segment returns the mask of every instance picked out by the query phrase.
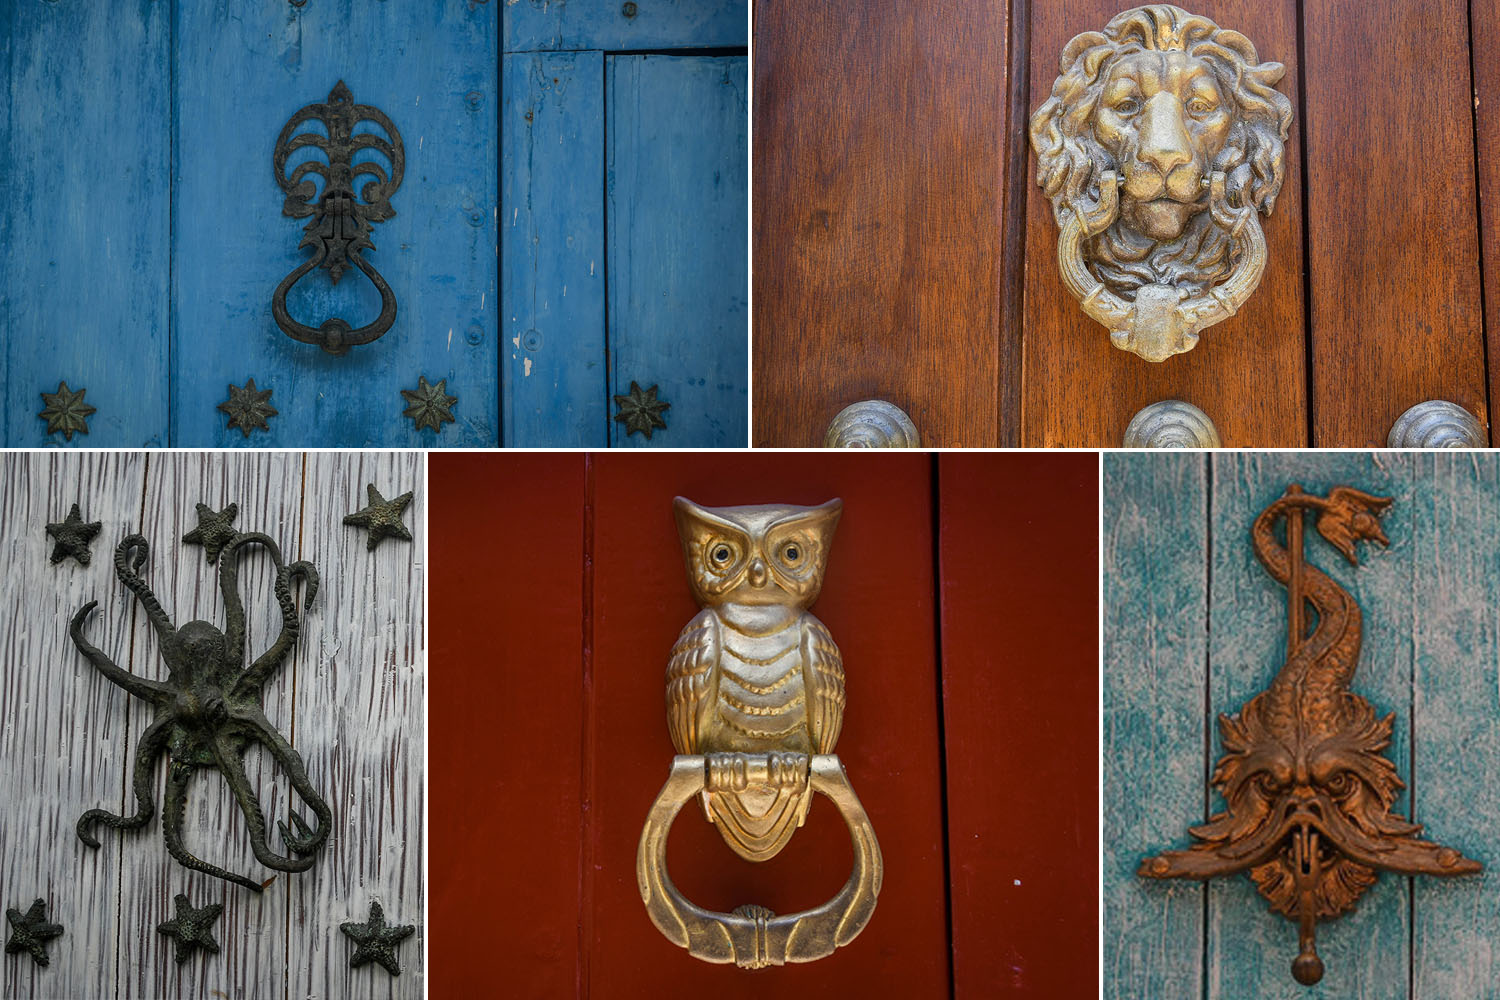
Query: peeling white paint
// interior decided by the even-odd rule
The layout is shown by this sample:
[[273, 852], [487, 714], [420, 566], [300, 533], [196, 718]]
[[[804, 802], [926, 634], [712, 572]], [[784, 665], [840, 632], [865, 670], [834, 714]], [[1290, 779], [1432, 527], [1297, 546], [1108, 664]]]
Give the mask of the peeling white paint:
[[532, 363], [532, 359], [528, 357], [524, 359], [523, 364], [524, 371], [523, 372], [523, 377], [528, 377], [531, 373]]

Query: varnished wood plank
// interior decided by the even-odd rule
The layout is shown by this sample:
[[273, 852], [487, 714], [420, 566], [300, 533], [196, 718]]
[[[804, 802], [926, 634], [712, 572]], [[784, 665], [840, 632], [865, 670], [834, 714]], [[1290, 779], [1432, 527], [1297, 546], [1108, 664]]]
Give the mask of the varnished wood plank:
[[1488, 374], [1491, 399], [1500, 393], [1500, 59], [1495, 58], [1500, 49], [1500, 6], [1490, 0], [1478, 0], [1469, 4], [1470, 49], [1477, 162], [1477, 179], [1480, 222], [1480, 251], [1483, 268], [1484, 308], [1488, 348]]
[[869, 0], [836, 6], [765, 0], [755, 7], [753, 188], [754, 192], [753, 434], [758, 446], [806, 447], [821, 444], [828, 424], [845, 405], [864, 399], [881, 398], [907, 411], [929, 446], [992, 446], [1000, 442], [999, 383], [1022, 375], [1000, 367], [1000, 285], [1005, 181], [1007, 12], [1004, 4], [964, 0], [895, 9]]
[[[124, 723], [128, 697], [79, 656], [67, 634], [70, 617], [89, 600], [101, 601], [85, 632], [123, 667], [129, 667], [132, 611], [124, 601], [107, 599], [113, 586], [112, 547], [119, 538], [139, 528], [146, 456], [116, 452], [69, 456], [13, 453], [0, 456], [0, 550], [7, 568], [0, 581], [0, 691], [0, 777], [4, 807], [0, 809], [0, 856], [3, 860], [3, 906], [26, 910], [36, 897], [46, 900], [48, 918], [66, 930], [49, 945], [50, 966], [36, 967], [28, 955], [8, 956], [0, 969], [0, 993], [9, 998], [113, 997], [119, 943], [139, 944], [138, 930], [122, 924], [117, 913], [121, 863], [139, 850], [161, 850], [159, 832], [142, 832], [149, 845], [110, 832], [93, 851], [76, 838], [75, 823], [92, 808], [123, 809], [132, 750]], [[102, 522], [89, 567], [48, 561], [52, 546], [44, 524], [62, 519], [77, 501], [86, 520]]]
[[[1271, 217], [1261, 217], [1270, 257], [1260, 286], [1235, 316], [1205, 330], [1195, 349], [1155, 365], [1111, 346], [1106, 328], [1088, 318], [1062, 283], [1057, 262], [1058, 227], [1036, 177], [1035, 153], [1027, 150], [1028, 190], [1023, 345], [1022, 446], [1119, 447], [1130, 418], [1142, 407], [1164, 399], [1180, 399], [1201, 407], [1214, 421], [1225, 445], [1245, 447], [1298, 446], [1307, 444], [1300, 177], [1300, 118], [1295, 118], [1286, 148], [1287, 175]], [[1247, 0], [1216, 0], [1191, 9], [1249, 37], [1262, 60], [1282, 62], [1288, 70], [1277, 89], [1298, 104], [1297, 4], [1292, 0], [1268, 4]], [[1034, 112], [1050, 95], [1064, 45], [1079, 32], [1099, 30], [1125, 6], [1111, 0], [1089, 0], [1083, 3], [1033, 3], [1029, 112]]]
[[1339, 2], [1307, 5], [1305, 18], [1308, 191], [1307, 213], [1312, 334], [1314, 444], [1327, 447], [1381, 446], [1399, 413], [1420, 401], [1443, 398], [1466, 408], [1487, 425], [1475, 195], [1473, 114], [1469, 87], [1467, 14], [1463, 0], [1437, 0], [1421, 4]]
[[1207, 613], [1209, 548], [1206, 461], [1200, 456], [1157, 454], [1107, 454], [1104, 461], [1102, 545], [1103, 591], [1103, 963], [1105, 1000], [1200, 996], [1203, 973], [1204, 888], [1191, 882], [1150, 883], [1135, 874], [1143, 856], [1183, 842], [1186, 824], [1203, 819]]

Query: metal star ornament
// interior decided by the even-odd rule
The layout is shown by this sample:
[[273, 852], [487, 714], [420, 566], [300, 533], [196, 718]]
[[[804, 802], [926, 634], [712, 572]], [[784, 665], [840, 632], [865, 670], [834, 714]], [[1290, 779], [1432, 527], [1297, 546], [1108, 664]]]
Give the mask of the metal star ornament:
[[38, 897], [24, 915], [16, 908], [7, 909], [6, 916], [10, 926], [10, 933], [5, 946], [6, 954], [15, 954], [28, 951], [36, 964], [45, 967], [50, 963], [46, 950], [46, 942], [61, 935], [64, 929], [61, 925], [47, 922], [45, 918], [45, 901]]
[[654, 429], [666, 429], [667, 425], [661, 414], [672, 405], [658, 398], [658, 385], [654, 384], [643, 392], [637, 382], [632, 380], [629, 393], [624, 395], [617, 394], [613, 397], [620, 410], [614, 419], [625, 424], [627, 428], [627, 436], [640, 432], [650, 441]]
[[246, 439], [253, 428], [269, 431], [267, 418], [278, 415], [278, 411], [268, 403], [274, 390], [257, 390], [255, 380], [251, 377], [243, 388], [232, 384], [228, 385], [229, 399], [217, 405], [217, 409], [229, 415], [228, 428], [238, 427]]
[[157, 928], [158, 932], [174, 938], [176, 964], [182, 965], [198, 947], [215, 954], [220, 950], [218, 943], [211, 933], [211, 927], [223, 911], [223, 905], [216, 903], [197, 909], [192, 907], [187, 896], [179, 893], [175, 895], [176, 915], [174, 919], [160, 923]]
[[387, 926], [382, 908], [379, 903], [371, 902], [368, 919], [365, 923], [345, 922], [340, 925], [341, 932], [354, 941], [357, 947], [350, 961], [350, 967], [357, 968], [372, 961], [379, 964], [393, 976], [399, 975], [401, 970], [397, 960], [396, 951], [398, 944], [416, 931], [414, 925]]
[[424, 376], [420, 376], [416, 390], [399, 390], [408, 404], [403, 415], [412, 418], [418, 432], [427, 426], [439, 433], [444, 422], [456, 422], [450, 410], [458, 401], [458, 397], [446, 395], [446, 379], [440, 380], [435, 386], [430, 384]]
[[384, 498], [373, 484], [367, 484], [367, 506], [362, 510], [346, 515], [343, 519], [343, 524], [366, 528], [368, 533], [367, 550], [374, 550], [383, 538], [390, 537], [411, 541], [412, 537], [402, 520], [402, 514], [413, 498], [413, 492], [409, 491], [389, 501]]
[[102, 522], [84, 522], [81, 517], [79, 504], [74, 502], [67, 517], [60, 522], [46, 524], [46, 534], [54, 538], [55, 543], [50, 559], [53, 564], [57, 564], [71, 556], [81, 565], [88, 566], [91, 558], [90, 543], [101, 532]]
[[41, 393], [45, 406], [38, 416], [47, 422], [47, 435], [62, 432], [66, 440], [70, 441], [74, 433], [88, 434], [87, 418], [96, 412], [96, 408], [83, 402], [87, 390], [70, 391], [65, 381], [60, 381], [57, 393]]
[[207, 562], [211, 564], [215, 562], [222, 548], [238, 534], [232, 524], [238, 512], [237, 503], [230, 503], [223, 511], [215, 512], [206, 504], [199, 502], [196, 506], [198, 525], [182, 537], [183, 543], [201, 545], [205, 550]]

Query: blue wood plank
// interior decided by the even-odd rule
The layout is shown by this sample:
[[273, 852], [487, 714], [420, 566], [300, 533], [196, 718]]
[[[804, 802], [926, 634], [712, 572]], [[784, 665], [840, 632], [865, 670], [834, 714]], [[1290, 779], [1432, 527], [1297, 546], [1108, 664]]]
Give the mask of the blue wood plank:
[[1198, 997], [1201, 989], [1204, 888], [1195, 882], [1146, 882], [1135, 874], [1142, 857], [1184, 842], [1186, 826], [1203, 818], [1208, 564], [1206, 462], [1201, 455], [1105, 454], [1103, 526], [1103, 805], [1104, 997], [1113, 1000]]
[[73, 447], [165, 445], [168, 417], [167, 372], [170, 26], [168, 3], [0, 3], [0, 48], [5, 92], [0, 115], [0, 352], [3, 357], [3, 442], [9, 446], [64, 445], [63, 435], [47, 435], [40, 392], [55, 392], [61, 379], [73, 390], [87, 389], [85, 403], [96, 407], [87, 435], [74, 434]]
[[[173, 354], [173, 443], [194, 446], [477, 446], [498, 444], [496, 235], [498, 226], [496, 5], [450, 2], [418, 4], [312, 0], [305, 5], [177, 3], [174, 337]], [[338, 358], [281, 334], [271, 316], [272, 294], [283, 277], [307, 257], [297, 246], [304, 221], [285, 217], [272, 166], [273, 147], [286, 120], [303, 105], [323, 101], [341, 79], [359, 103], [380, 107], [401, 131], [406, 155], [405, 181], [391, 200], [396, 216], [375, 226], [366, 259], [389, 281], [399, 303], [396, 324], [382, 338]], [[362, 324], [378, 313], [378, 296], [364, 276], [351, 269], [335, 288], [324, 271], [307, 276], [287, 299], [292, 314], [313, 327], [334, 314]], [[246, 438], [216, 410], [231, 383], [242, 386], [249, 377], [273, 392], [270, 430]], [[442, 431], [416, 430], [400, 391], [415, 388], [421, 375], [459, 399]]]
[[[1267, 687], [1286, 658], [1286, 592], [1257, 562], [1249, 540], [1252, 520], [1293, 481], [1316, 493], [1342, 484], [1397, 498], [1382, 520], [1392, 547], [1361, 546], [1359, 567], [1352, 567], [1308, 526], [1305, 557], [1351, 593], [1364, 611], [1364, 643], [1352, 688], [1382, 712], [1398, 713], [1390, 755], [1404, 775], [1409, 769], [1412, 708], [1411, 579], [1431, 569], [1418, 558], [1412, 541], [1421, 506], [1410, 499], [1410, 487], [1421, 461], [1417, 455], [1240, 453], [1215, 455], [1212, 476], [1213, 554], [1210, 657], [1211, 712], [1233, 714], [1253, 695]], [[1318, 949], [1327, 969], [1323, 982], [1309, 989], [1294, 982], [1289, 965], [1297, 953], [1297, 925], [1270, 912], [1248, 877], [1214, 880], [1209, 889], [1208, 999], [1308, 1000], [1359, 997], [1371, 1000], [1408, 997], [1409, 880], [1384, 874], [1349, 915], [1318, 926]], [[1217, 761], [1223, 750], [1215, 728], [1210, 755]], [[1224, 802], [1215, 791], [1211, 811], [1221, 811]], [[1406, 811], [1410, 800], [1403, 794], [1395, 807]]]
[[745, 57], [609, 56], [606, 64], [608, 103], [609, 354], [611, 394], [628, 393], [631, 382], [659, 385], [659, 397], [670, 403], [666, 430], [657, 430], [650, 441], [612, 421], [611, 444], [640, 447], [747, 447], [748, 258], [747, 81]]
[[601, 447], [607, 443], [605, 305], [603, 59], [599, 51], [508, 55], [503, 58], [505, 107], [502, 118], [504, 163], [501, 239], [504, 358], [501, 393], [505, 444], [523, 447]]
[[1500, 702], [1500, 574], [1500, 547], [1495, 530], [1496, 511], [1500, 511], [1500, 466], [1493, 452], [1470, 454], [1429, 453], [1406, 485], [1414, 515], [1409, 550], [1416, 703], [1413, 727], [1414, 761], [1410, 775], [1417, 822], [1426, 824], [1425, 836], [1460, 849], [1488, 866], [1482, 875], [1457, 879], [1417, 879], [1414, 884], [1413, 997], [1500, 997], [1500, 957], [1494, 947], [1500, 922]]
[[511, 0], [505, 5], [504, 44], [506, 52], [546, 50], [650, 50], [671, 48], [742, 47], [748, 44], [747, 0], [635, 0], [630, 4], [615, 0], [571, 0]]

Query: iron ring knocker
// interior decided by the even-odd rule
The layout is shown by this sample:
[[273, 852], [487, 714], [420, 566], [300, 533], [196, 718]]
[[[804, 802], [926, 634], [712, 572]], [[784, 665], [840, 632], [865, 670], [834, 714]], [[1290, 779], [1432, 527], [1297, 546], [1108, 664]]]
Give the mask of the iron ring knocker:
[[[350, 347], [371, 343], [392, 328], [398, 307], [390, 286], [360, 252], [375, 249], [370, 237], [373, 223], [385, 221], [396, 214], [389, 201], [403, 181], [404, 147], [398, 130], [385, 114], [372, 106], [355, 104], [348, 88], [340, 80], [324, 103], [307, 105], [290, 117], [277, 140], [273, 158], [277, 182], [286, 195], [282, 214], [296, 218], [311, 216], [298, 247], [311, 247], [314, 254], [285, 277], [274, 291], [272, 309], [276, 325], [293, 340], [317, 345], [332, 355], [346, 354]], [[292, 319], [286, 307], [286, 296], [296, 283], [316, 268], [327, 269], [335, 286], [351, 261], [374, 285], [381, 295], [381, 311], [374, 321], [357, 329], [335, 316], [315, 328]], [[297, 165], [289, 178], [286, 172], [287, 158], [296, 150], [311, 146], [327, 154], [327, 164], [314, 159]], [[390, 175], [377, 162], [353, 162], [354, 155], [367, 148], [385, 156], [390, 163]], [[389, 134], [389, 141], [372, 132], [353, 133], [360, 121], [371, 121]], [[327, 136], [312, 132], [294, 133], [299, 126], [314, 121], [325, 125]], [[324, 189], [314, 205], [311, 201], [317, 189], [310, 172], [324, 177]], [[373, 178], [365, 183], [356, 198], [355, 181], [362, 177]]]
[[[677, 755], [669, 777], [651, 808], [639, 842], [637, 862], [638, 886], [652, 921], [667, 938], [700, 960], [752, 969], [821, 959], [859, 935], [874, 912], [883, 874], [881, 855], [875, 832], [836, 755], [776, 754]], [[850, 831], [854, 854], [853, 871], [840, 893], [818, 908], [780, 916], [762, 907], [747, 904], [728, 914], [704, 910], [683, 897], [673, 883], [667, 869], [666, 848], [670, 828], [681, 808], [700, 792], [721, 788], [778, 787], [785, 784], [824, 794], [838, 808]]]

